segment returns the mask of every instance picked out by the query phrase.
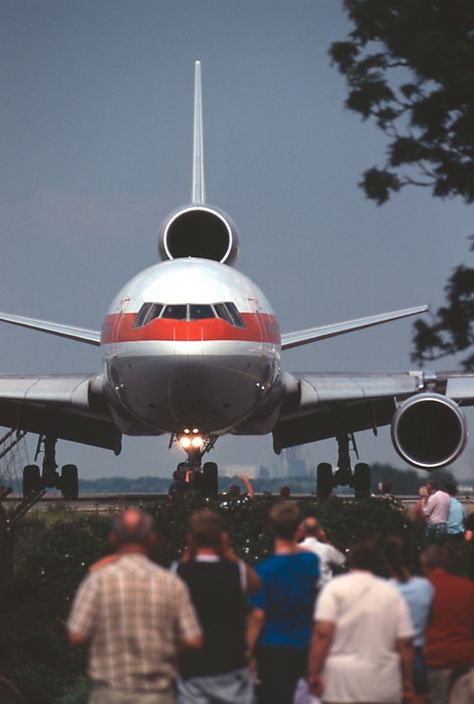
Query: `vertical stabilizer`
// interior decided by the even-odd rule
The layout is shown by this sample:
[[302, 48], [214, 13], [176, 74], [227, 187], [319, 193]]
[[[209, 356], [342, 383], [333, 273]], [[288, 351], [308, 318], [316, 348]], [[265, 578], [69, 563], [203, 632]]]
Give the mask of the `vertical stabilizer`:
[[205, 187], [204, 164], [203, 133], [202, 110], [201, 68], [201, 61], [195, 61], [194, 108], [193, 148], [193, 166], [192, 189], [192, 204], [199, 205], [205, 203]]

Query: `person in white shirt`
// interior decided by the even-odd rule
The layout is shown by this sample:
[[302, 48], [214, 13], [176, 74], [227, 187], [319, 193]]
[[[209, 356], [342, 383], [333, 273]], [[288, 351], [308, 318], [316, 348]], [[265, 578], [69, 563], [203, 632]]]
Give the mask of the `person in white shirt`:
[[301, 525], [305, 536], [299, 546], [318, 555], [320, 570], [320, 578], [318, 582], [318, 587], [321, 588], [331, 580], [333, 576], [332, 566], [341, 566], [345, 563], [346, 559], [345, 555], [328, 542], [321, 541], [321, 528], [317, 519], [312, 516], [307, 516]]
[[440, 489], [438, 483], [434, 480], [429, 480], [426, 484], [426, 493], [420, 490], [422, 509], [426, 519], [426, 536], [431, 539], [436, 539], [445, 536], [447, 532], [447, 526], [451, 502], [451, 498], [448, 493]]
[[398, 704], [402, 699], [411, 699], [413, 695], [412, 671], [413, 665], [413, 653], [412, 640], [414, 632], [407, 606], [399, 591], [386, 580], [376, 577], [374, 572], [378, 559], [375, 538], [367, 537], [355, 542], [350, 552], [351, 571], [347, 574], [336, 577], [322, 589], [315, 608], [314, 625], [309, 657], [308, 681], [311, 692], [327, 703], [356, 703], [369, 702], [381, 704]]

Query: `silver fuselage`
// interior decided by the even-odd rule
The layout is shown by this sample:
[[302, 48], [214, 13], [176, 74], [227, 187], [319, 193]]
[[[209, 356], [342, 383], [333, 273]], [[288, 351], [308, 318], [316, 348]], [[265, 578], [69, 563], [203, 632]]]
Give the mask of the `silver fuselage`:
[[[244, 275], [229, 266], [205, 259], [189, 258], [164, 262], [151, 267], [137, 275], [116, 296], [105, 319], [101, 340], [110, 400], [125, 433], [133, 425], [150, 433], [182, 433], [185, 428], [196, 428], [202, 433], [219, 434], [233, 431], [259, 413], [268, 401], [280, 376], [280, 334], [277, 321], [268, 301], [258, 287]], [[201, 306], [219, 311], [222, 304], [234, 304], [240, 317], [239, 325], [217, 316], [194, 319], [191, 314]], [[145, 304], [160, 304], [164, 307], [159, 316], [144, 324], [137, 317]], [[168, 318], [167, 311], [182, 311], [186, 305], [188, 313], [185, 319]], [[260, 432], [269, 432], [263, 423]]]

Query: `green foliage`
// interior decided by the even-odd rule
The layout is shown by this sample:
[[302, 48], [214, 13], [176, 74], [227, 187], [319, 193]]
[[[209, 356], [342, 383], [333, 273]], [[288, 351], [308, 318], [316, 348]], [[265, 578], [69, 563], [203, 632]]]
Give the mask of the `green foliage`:
[[[461, 265], [455, 269], [445, 288], [446, 300], [446, 305], [440, 307], [434, 316], [431, 325], [421, 320], [416, 321], [414, 327], [415, 332], [413, 340], [414, 348], [412, 359], [417, 362], [422, 363], [435, 360], [468, 349], [474, 342], [474, 269]], [[461, 362], [465, 371], [474, 371], [474, 357], [471, 353]], [[471, 250], [474, 250], [474, 235], [471, 239]]]
[[365, 119], [373, 119], [378, 127], [385, 132], [390, 141], [384, 167], [366, 170], [361, 184], [369, 198], [380, 204], [386, 202], [392, 194], [407, 185], [429, 186], [434, 195], [441, 197], [459, 196], [469, 203], [474, 201], [474, 26], [474, 5], [471, 0], [383, 0], [342, 0], [353, 27], [347, 39], [333, 43], [328, 53], [346, 79], [348, 87], [347, 107], [357, 112]]

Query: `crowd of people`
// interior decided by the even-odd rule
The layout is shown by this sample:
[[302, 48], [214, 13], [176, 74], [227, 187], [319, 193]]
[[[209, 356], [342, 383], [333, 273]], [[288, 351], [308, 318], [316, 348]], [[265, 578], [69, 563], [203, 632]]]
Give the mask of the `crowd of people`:
[[[111, 537], [116, 552], [92, 566], [77, 592], [67, 624], [70, 644], [89, 646], [90, 704], [313, 704], [319, 701], [331, 703], [392, 704], [404, 701], [416, 704], [474, 704], [474, 582], [448, 572], [450, 507], [446, 515], [446, 501], [440, 490], [429, 482], [417, 508], [427, 520], [428, 535], [437, 539], [426, 546], [419, 557], [423, 576], [414, 576], [412, 558], [402, 537], [392, 536], [382, 542], [375, 535], [361, 535], [343, 553], [331, 544], [315, 515], [303, 517], [296, 502], [283, 498], [270, 511], [268, 528], [273, 538], [273, 552], [253, 568], [240, 560], [231, 545], [222, 516], [207, 509], [191, 515], [186, 550], [167, 570], [150, 559], [158, 538], [150, 515], [138, 509], [127, 509], [115, 518]], [[446, 529], [428, 530], [432, 524], [446, 523]], [[390, 578], [379, 577], [381, 565]], [[460, 521], [458, 506], [452, 514]]]

